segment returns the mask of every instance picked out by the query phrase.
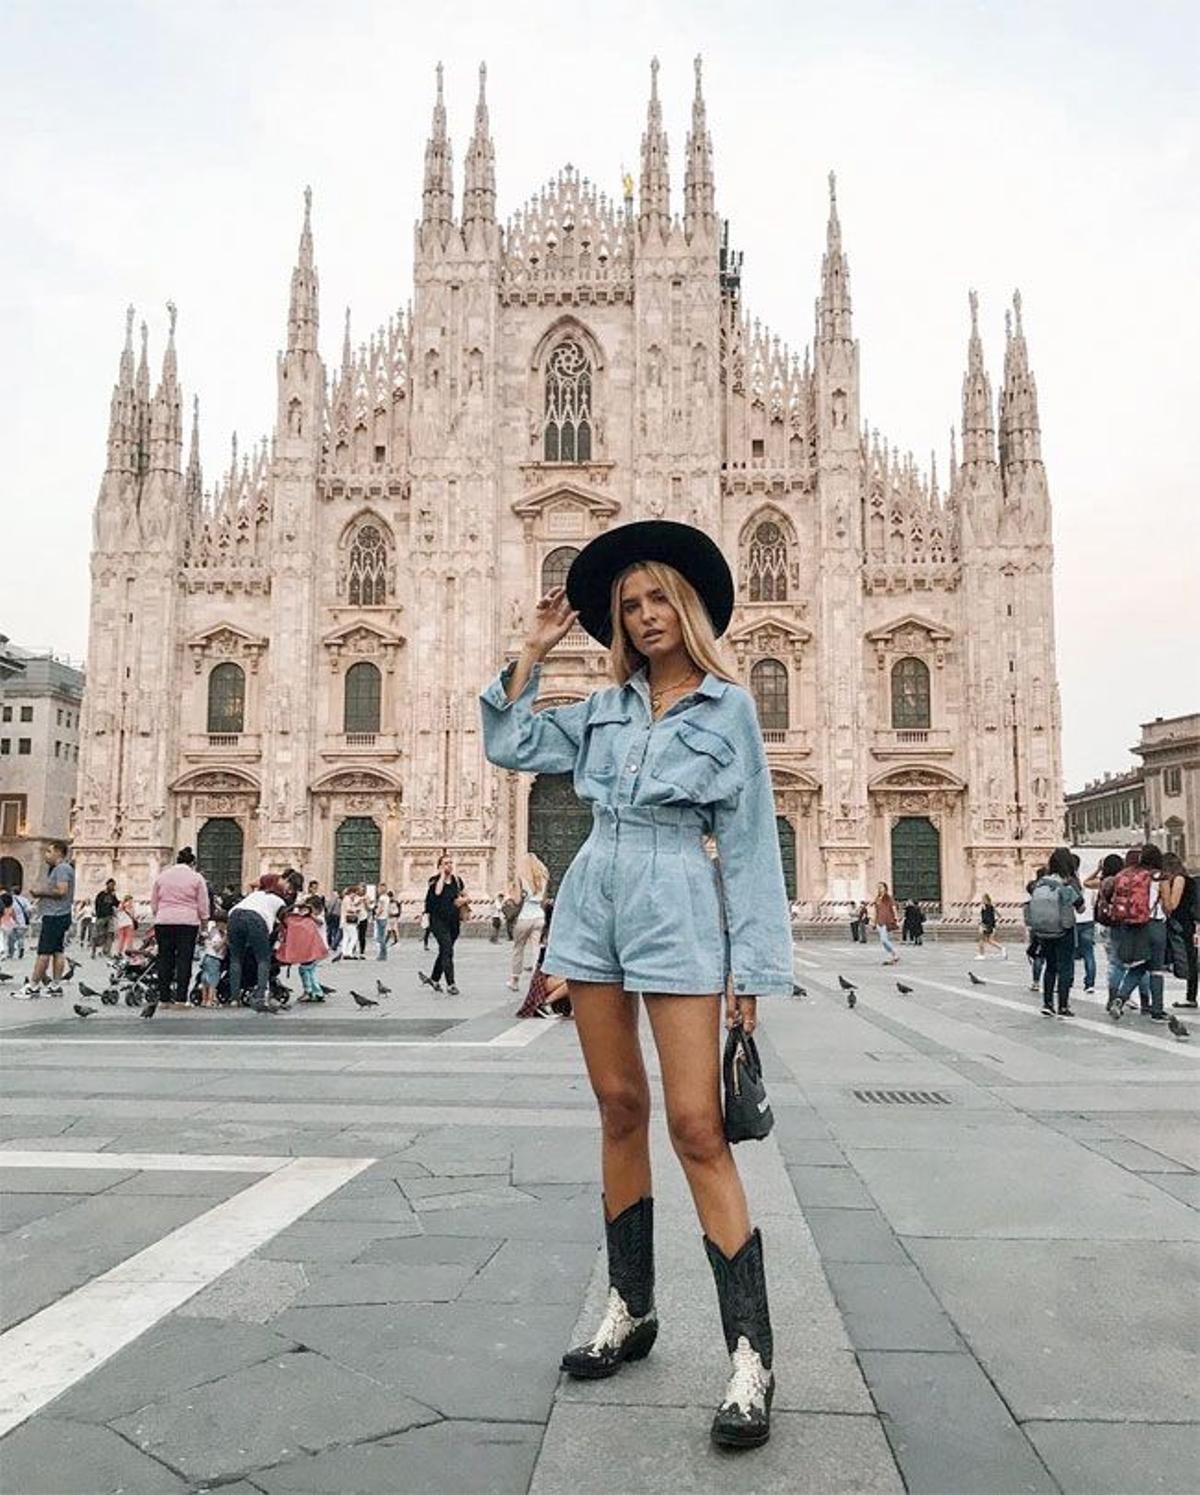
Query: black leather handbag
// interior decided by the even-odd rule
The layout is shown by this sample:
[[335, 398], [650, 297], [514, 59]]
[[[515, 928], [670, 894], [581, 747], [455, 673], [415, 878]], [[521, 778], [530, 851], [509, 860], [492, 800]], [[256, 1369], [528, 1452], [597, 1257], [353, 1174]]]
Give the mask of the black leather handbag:
[[724, 1136], [732, 1144], [746, 1140], [760, 1140], [766, 1138], [772, 1129], [774, 1119], [763, 1081], [761, 1063], [755, 1042], [739, 1023], [728, 1031], [723, 1058], [724, 1100]]

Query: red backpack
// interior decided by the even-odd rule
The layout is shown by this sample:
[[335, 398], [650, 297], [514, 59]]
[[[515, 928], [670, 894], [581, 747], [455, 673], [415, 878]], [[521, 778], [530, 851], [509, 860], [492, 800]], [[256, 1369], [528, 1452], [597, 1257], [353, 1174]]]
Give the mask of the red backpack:
[[1110, 923], [1139, 926], [1150, 922], [1152, 874], [1148, 868], [1127, 867], [1115, 876], [1107, 910]]

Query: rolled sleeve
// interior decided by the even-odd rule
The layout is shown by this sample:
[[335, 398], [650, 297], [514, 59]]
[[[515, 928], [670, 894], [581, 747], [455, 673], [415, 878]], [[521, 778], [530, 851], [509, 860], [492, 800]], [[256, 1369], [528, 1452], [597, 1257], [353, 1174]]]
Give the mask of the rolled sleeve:
[[714, 820], [714, 835], [717, 843], [733, 990], [738, 995], [790, 995], [793, 980], [791, 930], [769, 769], [763, 764], [745, 782], [736, 798], [717, 805]]
[[506, 696], [506, 686], [515, 666], [510, 664], [479, 694], [485, 751], [489, 762], [504, 769], [538, 773], [564, 773], [574, 770], [588, 709], [586, 701], [536, 712], [533, 708], [541, 673], [540, 666], [535, 667], [527, 684], [518, 697], [511, 701]]

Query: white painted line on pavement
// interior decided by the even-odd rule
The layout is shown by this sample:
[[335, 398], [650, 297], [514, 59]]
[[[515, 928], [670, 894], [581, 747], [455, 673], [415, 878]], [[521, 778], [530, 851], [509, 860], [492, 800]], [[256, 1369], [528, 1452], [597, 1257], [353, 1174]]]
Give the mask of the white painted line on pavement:
[[238, 1156], [233, 1155], [94, 1153], [71, 1151], [27, 1151], [0, 1152], [0, 1168], [11, 1167], [94, 1170], [197, 1172], [274, 1173], [294, 1161], [294, 1157]]
[[[524, 1047], [541, 1034], [557, 1026], [560, 1019], [539, 1021], [525, 1020], [515, 1028], [508, 1029], [489, 1040], [441, 1040], [434, 1038], [419, 1040], [384, 1039], [305, 1039], [297, 1037], [253, 1038], [232, 1037], [226, 1038], [113, 1038], [57, 1036], [4, 1038], [4, 1048], [17, 1045], [59, 1047], [63, 1046], [154, 1047], [204, 1046], [236, 1049], [250, 1047], [273, 1049], [282, 1047], [311, 1049], [330, 1048], [375, 1048], [398, 1049], [411, 1048], [443, 1050]], [[507, 1036], [519, 1032], [519, 1037]]]
[[564, 1020], [556, 1015], [553, 1019], [545, 1020], [522, 1019], [489, 1041], [488, 1047], [524, 1047], [529, 1045], [542, 1033], [560, 1024]]
[[[1190, 1049], [1173, 1039], [1162, 1039], [1146, 1034], [1131, 1032], [1110, 1020], [1104, 1023], [1077, 1016], [1071, 1020], [1071, 1026], [1090, 1030], [1100, 1034], [1161, 1052], [1170, 1052], [1174, 1057], [1200, 1059], [1200, 1051]], [[1041, 1016], [1038, 1010], [1031, 1002], [1018, 1002], [1007, 998], [991, 995], [972, 988], [957, 987], [923, 977], [912, 976], [912, 981], [918, 988], [925, 986], [1032, 1016]]]
[[[267, 1177], [239, 1192], [0, 1336], [0, 1438], [12, 1430], [190, 1298], [373, 1163], [373, 1158], [295, 1158], [272, 1168]], [[119, 1166], [119, 1154], [70, 1154], [74, 1166]], [[187, 1155], [190, 1167], [202, 1162], [228, 1165], [232, 1159]], [[24, 1166], [63, 1166], [46, 1160], [54, 1154], [17, 1154], [39, 1159]], [[280, 1164], [280, 1159], [258, 1159], [258, 1164]]]

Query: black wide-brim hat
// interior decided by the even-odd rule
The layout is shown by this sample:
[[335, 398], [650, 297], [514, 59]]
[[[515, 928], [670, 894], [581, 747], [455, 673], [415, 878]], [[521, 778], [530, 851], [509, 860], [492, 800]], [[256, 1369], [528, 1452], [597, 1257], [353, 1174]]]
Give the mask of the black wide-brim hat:
[[730, 569], [718, 545], [702, 530], [673, 520], [647, 520], [622, 525], [600, 534], [583, 549], [571, 565], [566, 582], [567, 597], [586, 633], [607, 647], [612, 641], [611, 596], [614, 579], [634, 563], [656, 561], [672, 566], [695, 588], [709, 615], [715, 636], [720, 637], [729, 626], [734, 604], [734, 583]]

